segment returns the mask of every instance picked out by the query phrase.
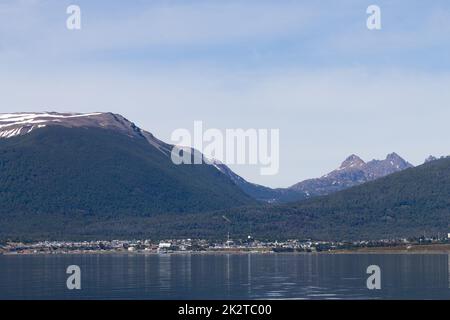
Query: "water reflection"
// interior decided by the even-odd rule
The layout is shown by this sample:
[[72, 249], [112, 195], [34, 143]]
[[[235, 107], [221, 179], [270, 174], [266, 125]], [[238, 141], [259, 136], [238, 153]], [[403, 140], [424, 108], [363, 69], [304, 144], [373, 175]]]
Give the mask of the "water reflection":
[[[450, 297], [450, 255], [394, 254], [385, 255], [373, 254], [331, 255], [315, 254], [182, 254], [141, 255], [126, 255], [23, 256], [0, 256], [0, 299], [49, 299], [53, 298], [64, 299], [231, 299], [355, 299], [366, 298], [377, 299], [381, 298], [394, 299], [446, 299]], [[71, 264], [79, 265], [82, 270], [82, 291], [68, 291], [65, 286], [66, 277], [65, 270]], [[382, 290], [367, 290], [366, 285], [366, 267], [373, 264], [381, 266]]]

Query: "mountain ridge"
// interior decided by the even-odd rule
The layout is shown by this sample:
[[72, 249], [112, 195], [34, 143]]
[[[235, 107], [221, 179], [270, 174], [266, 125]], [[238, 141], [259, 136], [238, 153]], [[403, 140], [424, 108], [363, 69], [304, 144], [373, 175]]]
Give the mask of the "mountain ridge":
[[[349, 239], [378, 239], [382, 237], [400, 237], [416, 235], [424, 228], [431, 232], [445, 232], [450, 218], [450, 158], [433, 159], [415, 168], [395, 153], [388, 154], [384, 160], [373, 160], [366, 163], [356, 155], [351, 155], [334, 171], [313, 181], [322, 183], [322, 192], [329, 192], [330, 185], [337, 189], [333, 194], [321, 195], [290, 204], [274, 205], [262, 205], [243, 192], [238, 183], [259, 187], [259, 191], [273, 196], [273, 189], [249, 183], [218, 162], [212, 164], [177, 166], [171, 162], [169, 152], [173, 146], [157, 139], [150, 133], [142, 130], [121, 116], [110, 113], [84, 115], [47, 113], [36, 115], [0, 115], [0, 132], [7, 132], [0, 140], [0, 239], [94, 239], [142, 237], [151, 238], [186, 237], [219, 238], [230, 230], [234, 236], [244, 237], [250, 234], [260, 238], [310, 238], [326, 240]], [[224, 214], [231, 222], [230, 226], [223, 223]], [[332, 184], [338, 178], [344, 182]], [[339, 190], [344, 185], [349, 188]]]
[[171, 161], [169, 151], [171, 146], [160, 142], [149, 133], [143, 131], [113, 114], [106, 114], [107, 119], [122, 129], [112, 129], [107, 125], [100, 127], [84, 124], [72, 127], [58, 123], [5, 138], [0, 139], [0, 187], [0, 213], [15, 212], [30, 214], [54, 212], [64, 214], [79, 212], [88, 215], [94, 214], [105, 215], [141, 215], [146, 216], [158, 213], [205, 211], [240, 205], [255, 203], [252, 199], [214, 168], [208, 165], [177, 166]]
[[15, 113], [0, 114], [0, 138], [8, 138], [28, 134], [34, 130], [44, 128], [48, 126], [61, 126], [70, 128], [85, 127], [99, 127], [105, 129], [117, 130], [132, 137], [137, 136], [143, 137], [152, 145], [169, 156], [171, 149], [171, 145], [156, 139], [152, 133], [143, 130], [121, 115], [109, 112], [73, 113], [43, 112], [21, 112]]
[[[385, 239], [397, 239], [422, 236], [424, 232], [428, 234], [448, 233], [450, 226], [450, 158], [447, 157], [398, 172], [376, 180], [328, 195], [290, 204], [255, 206], [244, 206], [222, 210], [181, 214], [162, 214], [145, 217], [134, 216], [126, 217], [108, 217], [84, 216], [77, 213], [72, 216], [48, 214], [40, 216], [39, 224], [29, 216], [16, 216], [0, 215], [0, 239], [40, 240], [45, 239], [69, 240], [88, 239], [162, 239], [183, 238], [226, 239], [228, 232], [233, 239], [243, 239], [250, 235], [255, 239], [268, 240], [305, 239], [336, 241], [376, 240]], [[225, 214], [230, 223], [225, 224], [223, 220]]]
[[[391, 153], [383, 160], [373, 160], [366, 163], [358, 156], [353, 154], [346, 158], [337, 169], [321, 177], [302, 181], [288, 188], [272, 188], [256, 184], [248, 181], [231, 170], [227, 165], [215, 160], [209, 161], [205, 158], [207, 164], [211, 165], [227, 177], [245, 193], [258, 201], [269, 203], [285, 203], [303, 200], [312, 197], [329, 194], [338, 191], [399, 171], [412, 166], [395, 153]], [[10, 139], [16, 136], [22, 136], [47, 127], [59, 126], [69, 128], [97, 128], [115, 130], [131, 137], [140, 138], [145, 138], [147, 142], [169, 158], [173, 146], [158, 139], [151, 133], [140, 128], [121, 115], [108, 112], [74, 113], [42, 112], [21, 112], [17, 113], [0, 114], [0, 138]], [[191, 153], [199, 152], [191, 148]]]
[[306, 192], [309, 196], [319, 196], [326, 195], [368, 182], [372, 181], [391, 174], [397, 172], [413, 167], [414, 166], [395, 153], [389, 153], [384, 160], [372, 160], [366, 163], [359, 157], [353, 154], [346, 158], [338, 168], [319, 178], [305, 180], [296, 184], [292, 185], [289, 189]]
[[286, 203], [304, 200], [313, 197], [326, 195], [358, 185], [413, 167], [414, 166], [394, 152], [387, 155], [384, 160], [372, 160], [366, 163], [359, 156], [352, 154], [345, 159], [338, 168], [318, 178], [304, 180], [287, 188], [272, 188], [252, 183], [240, 176], [230, 169], [227, 165], [215, 160], [212, 161], [213, 165], [220, 171], [226, 175], [246, 193], [256, 199], [268, 203]]

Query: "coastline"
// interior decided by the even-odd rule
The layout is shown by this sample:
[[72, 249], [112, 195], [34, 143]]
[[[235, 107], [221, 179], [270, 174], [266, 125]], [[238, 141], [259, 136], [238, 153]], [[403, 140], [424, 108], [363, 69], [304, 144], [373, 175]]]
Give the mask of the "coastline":
[[286, 252], [275, 252], [270, 248], [240, 249], [236, 248], [200, 251], [169, 251], [165, 252], [149, 251], [104, 250], [84, 250], [62, 251], [30, 252], [0, 252], [0, 256], [15, 256], [38, 255], [127, 255], [131, 256], [144, 255], [187, 255], [191, 254], [200, 255], [214, 255], [231, 254], [235, 255], [258, 254], [274, 254], [281, 255], [292, 254], [305, 255], [342, 254], [450, 254], [450, 244], [429, 244], [425, 245], [404, 245], [388, 247], [367, 247], [347, 249], [340, 249], [327, 251], [313, 252], [302, 252], [298, 251]]
[[389, 247], [368, 247], [351, 249], [347, 249], [337, 250], [329, 253], [342, 254], [399, 254], [450, 254], [450, 244], [427, 244], [425, 245], [404, 245]]

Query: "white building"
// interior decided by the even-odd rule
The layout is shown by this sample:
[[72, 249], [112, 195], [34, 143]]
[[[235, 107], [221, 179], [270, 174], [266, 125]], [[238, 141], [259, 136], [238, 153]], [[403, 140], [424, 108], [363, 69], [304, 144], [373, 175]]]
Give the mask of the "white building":
[[160, 242], [157, 250], [159, 253], [163, 253], [167, 252], [172, 248], [172, 244], [168, 242]]
[[170, 249], [172, 245], [171, 243], [167, 242], [160, 242], [158, 248], [161, 249]]

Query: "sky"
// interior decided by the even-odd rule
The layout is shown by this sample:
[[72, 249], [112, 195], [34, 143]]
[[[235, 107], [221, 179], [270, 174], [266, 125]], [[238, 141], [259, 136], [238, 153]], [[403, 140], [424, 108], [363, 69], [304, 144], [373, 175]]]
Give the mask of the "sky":
[[[108, 111], [119, 113], [164, 141], [170, 142], [171, 133], [178, 128], [193, 130], [194, 122], [200, 120], [206, 128], [280, 129], [280, 169], [277, 175], [262, 176], [258, 166], [236, 165], [230, 167], [249, 181], [273, 187], [286, 187], [305, 179], [320, 176], [336, 168], [349, 154], [357, 154], [366, 161], [385, 158], [388, 153], [396, 152], [415, 165], [421, 164], [428, 155], [448, 155], [450, 106], [450, 5], [447, 0], [408, 0], [384, 1], [344, 0], [340, 1], [238, 0], [219, 1], [119, 0], [1, 0], [0, 5], [0, 112], [39, 111], [81, 112]], [[68, 30], [66, 7], [76, 3], [81, 9], [81, 30]], [[381, 8], [381, 30], [368, 30], [366, 8], [373, 3]]]

